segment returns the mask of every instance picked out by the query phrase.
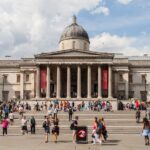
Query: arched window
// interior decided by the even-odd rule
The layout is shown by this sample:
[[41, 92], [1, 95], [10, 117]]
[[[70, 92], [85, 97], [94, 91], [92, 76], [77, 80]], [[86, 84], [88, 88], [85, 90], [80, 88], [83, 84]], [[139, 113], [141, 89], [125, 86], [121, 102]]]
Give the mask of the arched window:
[[62, 49], [64, 49], [64, 43], [62, 43]]
[[75, 41], [73, 41], [72, 44], [72, 49], [75, 49]]

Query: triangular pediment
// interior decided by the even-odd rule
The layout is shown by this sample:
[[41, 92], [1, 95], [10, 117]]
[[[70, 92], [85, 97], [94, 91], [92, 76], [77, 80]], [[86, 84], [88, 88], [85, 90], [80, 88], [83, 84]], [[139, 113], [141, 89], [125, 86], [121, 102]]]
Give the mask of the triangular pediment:
[[63, 50], [54, 52], [46, 53], [42, 53], [34, 56], [37, 58], [48, 58], [59, 57], [63, 57], [61, 58], [66, 57], [113, 57], [113, 54], [111, 53], [104, 53], [91, 51], [75, 50]]

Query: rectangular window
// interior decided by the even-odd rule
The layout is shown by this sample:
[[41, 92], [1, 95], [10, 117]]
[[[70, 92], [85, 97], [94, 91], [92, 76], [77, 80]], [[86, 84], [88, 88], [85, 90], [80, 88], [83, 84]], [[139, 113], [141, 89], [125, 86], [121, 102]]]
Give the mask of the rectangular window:
[[134, 98], [134, 91], [129, 91], [129, 98]]
[[131, 73], [129, 76], [129, 83], [133, 83], [133, 75]]
[[9, 99], [8, 100], [9, 96], [9, 91], [3, 91], [2, 94], [2, 98], [4, 101], [8, 101]]
[[123, 75], [121, 74], [119, 74], [119, 81], [121, 81], [122, 83], [123, 79]]
[[16, 76], [17, 80], [16, 78], [18, 84], [19, 82], [20, 84], [20, 75], [18, 75]]
[[15, 97], [16, 99], [20, 99], [20, 91], [15, 91]]
[[8, 82], [8, 75], [4, 74], [3, 77], [3, 82], [6, 83]]
[[141, 100], [146, 101], [147, 99], [147, 91], [140, 91], [141, 95]]
[[31, 95], [31, 91], [29, 90], [25, 90], [24, 93], [25, 99], [27, 100], [31, 98], [30, 95]]
[[29, 82], [29, 76], [30, 78], [29, 74], [26, 74], [26, 82]]
[[141, 79], [143, 84], [147, 83], [146, 82], [146, 75], [144, 74], [145, 75], [141, 75]]

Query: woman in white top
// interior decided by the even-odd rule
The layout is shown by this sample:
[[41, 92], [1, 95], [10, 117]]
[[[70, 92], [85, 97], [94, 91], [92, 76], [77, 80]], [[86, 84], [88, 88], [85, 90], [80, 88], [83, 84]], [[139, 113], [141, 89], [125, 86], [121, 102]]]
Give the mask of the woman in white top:
[[22, 120], [21, 118], [21, 126], [22, 134], [25, 135], [23, 134], [28, 133], [27, 124], [28, 121], [30, 121], [26, 119], [26, 116], [23, 116]]
[[9, 113], [9, 117], [10, 123], [12, 126], [14, 122], [14, 115], [12, 111]]

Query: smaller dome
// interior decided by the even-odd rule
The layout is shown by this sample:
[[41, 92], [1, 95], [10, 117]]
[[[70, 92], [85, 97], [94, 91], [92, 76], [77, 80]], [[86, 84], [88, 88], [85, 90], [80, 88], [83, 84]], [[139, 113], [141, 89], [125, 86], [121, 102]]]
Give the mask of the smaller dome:
[[87, 33], [82, 26], [78, 25], [76, 22], [76, 16], [73, 16], [73, 23], [65, 28], [65, 29], [61, 36], [60, 41], [60, 42], [64, 40], [71, 39], [81, 39], [85, 40], [89, 43], [90, 43], [89, 40], [88, 34]]

